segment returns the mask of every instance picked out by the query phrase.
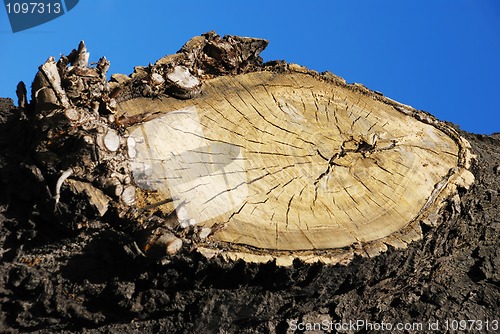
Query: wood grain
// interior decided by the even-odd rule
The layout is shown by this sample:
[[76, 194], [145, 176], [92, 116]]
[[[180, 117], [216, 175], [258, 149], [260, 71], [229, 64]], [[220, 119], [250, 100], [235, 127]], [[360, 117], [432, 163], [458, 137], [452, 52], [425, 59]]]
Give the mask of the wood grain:
[[133, 160], [136, 182], [147, 190], [158, 190], [164, 199], [175, 197], [171, 207], [183, 207], [196, 224], [212, 228], [214, 232], [202, 246], [208, 249], [233, 248], [232, 256], [254, 253], [254, 258], [268, 259], [267, 252], [277, 252], [293, 258], [295, 253], [345, 248], [374, 243], [382, 250], [386, 246], [376, 240], [401, 239], [394, 236], [406, 228], [412, 239], [418, 238], [419, 230], [407, 227], [433, 203], [436, 185], [448, 181], [450, 170], [460, 165], [460, 142], [441, 128], [421, 121], [410, 112], [402, 112], [401, 108], [413, 109], [372, 93], [362, 87], [308, 74], [257, 72], [242, 75], [218, 77], [204, 82], [201, 96], [190, 100], [137, 98], [121, 102], [118, 107], [119, 113], [127, 118], [145, 114], [140, 123], [131, 126], [129, 130], [136, 143], [137, 156]]

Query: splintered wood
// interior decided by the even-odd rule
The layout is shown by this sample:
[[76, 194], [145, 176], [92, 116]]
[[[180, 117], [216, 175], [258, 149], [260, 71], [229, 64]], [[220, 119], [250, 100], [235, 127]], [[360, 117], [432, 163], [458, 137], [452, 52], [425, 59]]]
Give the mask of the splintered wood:
[[295, 257], [309, 262], [347, 263], [354, 255], [375, 256], [390, 246], [400, 248], [421, 237], [420, 222], [434, 224], [436, 214], [446, 199], [456, 194], [456, 186], [467, 187], [473, 182], [473, 176], [468, 170], [471, 157], [468, 144], [450, 127], [428, 115], [374, 93], [359, 85], [349, 85], [333, 75], [291, 72], [281, 74], [263, 71], [233, 76], [223, 76], [203, 81], [202, 94], [189, 100], [180, 100], [170, 97], [154, 98], [135, 98], [118, 103], [118, 114], [123, 119], [142, 120], [128, 128], [134, 143], [131, 161], [135, 182], [145, 192], [154, 193], [157, 201], [176, 211], [179, 219], [189, 224], [203, 227], [212, 234], [197, 243], [198, 250], [207, 257], [219, 254], [227, 258], [261, 262], [276, 259], [278, 264], [289, 265]]

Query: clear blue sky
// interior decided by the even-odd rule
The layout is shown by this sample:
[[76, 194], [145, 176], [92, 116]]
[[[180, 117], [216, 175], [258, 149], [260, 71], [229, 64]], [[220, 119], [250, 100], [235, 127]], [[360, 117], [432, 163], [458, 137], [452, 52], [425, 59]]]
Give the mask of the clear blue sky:
[[454, 122], [467, 131], [489, 134], [500, 130], [500, 0], [410, 0], [278, 1], [167, 1], [81, 0], [75, 8], [61, 17], [40, 26], [15, 34], [11, 32], [5, 8], [0, 8], [0, 97], [15, 97], [15, 86], [22, 79], [29, 87], [39, 65], [50, 55], [68, 54], [82, 38], [87, 44], [93, 62], [104, 54], [111, 62], [110, 73], [131, 73], [135, 65], [146, 65], [167, 54], [174, 53], [191, 37], [213, 29], [221, 35], [230, 34], [266, 38], [271, 42], [262, 55], [265, 60], [283, 59], [303, 65], [318, 71], [329, 70], [351, 82], [359, 82], [396, 100], [430, 112], [442, 120]]

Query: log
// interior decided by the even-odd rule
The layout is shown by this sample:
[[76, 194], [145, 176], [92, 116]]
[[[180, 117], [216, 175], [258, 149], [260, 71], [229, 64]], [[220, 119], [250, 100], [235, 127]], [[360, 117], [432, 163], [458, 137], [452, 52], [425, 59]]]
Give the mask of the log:
[[[409, 243], [422, 238], [421, 223], [433, 227], [439, 224], [442, 207], [449, 201], [459, 208], [459, 189], [467, 189], [475, 181], [470, 169], [473, 158], [469, 143], [450, 126], [429, 114], [392, 100], [359, 84], [350, 84], [328, 72], [320, 74], [298, 65], [281, 62], [262, 63], [259, 53], [268, 44], [265, 40], [208, 33], [190, 40], [176, 55], [164, 57], [149, 67], [136, 67], [132, 76], [113, 75], [109, 84], [105, 76], [110, 63], [103, 56], [95, 68], [89, 67], [85, 43], [57, 63], [52, 56], [41, 68], [35, 81], [37, 143], [33, 144], [39, 156], [56, 156], [50, 161], [44, 161], [46, 174], [57, 173], [55, 205], [65, 205], [65, 199], [60, 197], [67, 177], [82, 183], [79, 188], [72, 187], [74, 195], [94, 188], [111, 198], [105, 204], [99, 196], [87, 196], [100, 215], [113, 211], [116, 220], [125, 219], [132, 229], [163, 230], [181, 240], [171, 247], [164, 243], [159, 246], [169, 256], [186, 247], [208, 257], [219, 256], [229, 261], [272, 262], [288, 267], [296, 258], [305, 262], [348, 263], [356, 256], [373, 257], [391, 248], [406, 248]], [[159, 215], [163, 221], [160, 225], [151, 217]], [[150, 244], [162, 238], [150, 237]]]
[[198, 244], [198, 248], [208, 248], [232, 260], [241, 259], [253, 262], [264, 262], [274, 259], [280, 264], [290, 265], [295, 257], [310, 262], [320, 261], [330, 263], [350, 261], [354, 254], [373, 256], [391, 247], [404, 248], [410, 241], [422, 238], [420, 222], [425, 221], [430, 225], [445, 200], [456, 193], [456, 186], [468, 188], [475, 178], [468, 170], [471, 157], [468, 144], [450, 127], [429, 115], [376, 94], [359, 85], [349, 85], [330, 74], [319, 76], [311, 72], [276, 73], [264, 71], [233, 76], [224, 76], [204, 81], [203, 94], [191, 100], [135, 98], [119, 103], [118, 114], [127, 118], [147, 115], [146, 121], [130, 126], [130, 137], [135, 139], [137, 156], [131, 160], [134, 179], [146, 191], [156, 191], [162, 195], [155, 200], [175, 197], [168, 210], [183, 204], [189, 215], [198, 225], [215, 231], [207, 240]]

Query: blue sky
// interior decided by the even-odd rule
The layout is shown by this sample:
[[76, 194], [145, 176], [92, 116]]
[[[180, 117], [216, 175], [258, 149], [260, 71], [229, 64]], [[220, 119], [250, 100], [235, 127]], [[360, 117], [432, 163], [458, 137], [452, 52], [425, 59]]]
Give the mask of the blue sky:
[[0, 8], [0, 97], [15, 97], [15, 87], [20, 79], [30, 86], [38, 67], [51, 55], [67, 54], [84, 39], [94, 61], [104, 54], [111, 62], [110, 73], [131, 73], [135, 65], [146, 65], [167, 54], [175, 53], [190, 37], [212, 30], [222, 35], [229, 34], [266, 38], [271, 42], [262, 55], [265, 60], [282, 59], [300, 64], [318, 71], [329, 70], [351, 82], [358, 82], [391, 98], [429, 112], [442, 120], [454, 122], [466, 131], [489, 134], [500, 131], [500, 105], [497, 101], [500, 94], [500, 0], [434, 0], [404, 1], [399, 0], [263, 1], [170, 1], [80, 0], [79, 4], [70, 12], [50, 22], [15, 34], [11, 32], [5, 8]]

